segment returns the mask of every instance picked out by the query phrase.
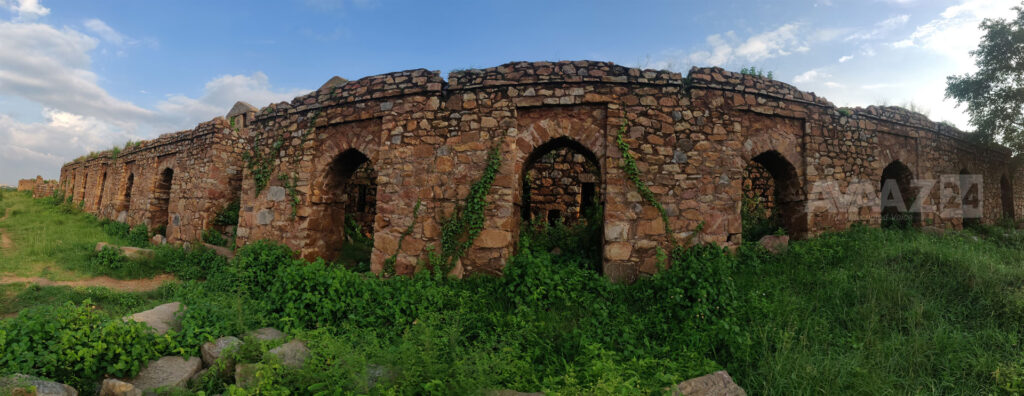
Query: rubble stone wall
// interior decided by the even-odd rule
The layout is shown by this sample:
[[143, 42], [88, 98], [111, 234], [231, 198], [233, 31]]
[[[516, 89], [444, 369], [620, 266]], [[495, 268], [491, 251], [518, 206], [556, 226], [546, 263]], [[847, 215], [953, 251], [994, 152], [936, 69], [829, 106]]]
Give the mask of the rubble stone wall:
[[[484, 229], [455, 269], [456, 274], [475, 272], [499, 274], [515, 250], [524, 210], [524, 172], [543, 151], [567, 146], [597, 165], [591, 182], [604, 209], [604, 275], [627, 282], [657, 270], [657, 247], [668, 248], [670, 241], [737, 246], [741, 241], [741, 208], [745, 167], [760, 157], [785, 207], [788, 227], [800, 238], [856, 224], [881, 225], [879, 194], [883, 169], [896, 160], [908, 166], [916, 180], [937, 179], [965, 171], [982, 176], [983, 222], [1000, 220], [1009, 206], [1018, 220], [1024, 212], [1024, 173], [1005, 148], [975, 146], [959, 131], [898, 107], [843, 108], [784, 83], [714, 68], [693, 68], [685, 78], [679, 73], [628, 68], [605, 62], [559, 62], [515, 62], [493, 68], [453, 71], [445, 82], [438, 72], [418, 69], [367, 77], [355, 81], [333, 78], [316, 92], [259, 109], [238, 105], [225, 117], [127, 149], [65, 164], [59, 184], [91, 213], [153, 228], [154, 189], [163, 169], [173, 169], [167, 236], [172, 243], [196, 240], [217, 212], [233, 199], [242, 201], [236, 240], [240, 246], [261, 239], [277, 240], [301, 252], [304, 258], [329, 257], [338, 247], [346, 215], [352, 215], [373, 232], [372, 268], [379, 273], [393, 257], [397, 274], [414, 273], [427, 249], [441, 247], [441, 228], [462, 203], [486, 168], [488, 153], [497, 147], [503, 160], [487, 197]], [[958, 199], [942, 203], [944, 183], [937, 183], [921, 202], [938, 208], [921, 214], [921, 225], [961, 228]], [[629, 146], [641, 179], [665, 209], [664, 216], [643, 198], [625, 170], [619, 139]], [[361, 214], [351, 204], [361, 184], [374, 194]], [[124, 199], [128, 176], [133, 175], [130, 202]], [[365, 162], [375, 172], [358, 171]]]

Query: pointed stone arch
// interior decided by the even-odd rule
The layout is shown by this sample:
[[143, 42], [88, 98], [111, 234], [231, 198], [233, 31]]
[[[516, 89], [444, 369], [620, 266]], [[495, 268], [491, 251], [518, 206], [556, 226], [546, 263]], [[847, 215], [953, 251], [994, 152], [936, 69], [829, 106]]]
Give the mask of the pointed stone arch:
[[[765, 224], [774, 224], [784, 229], [788, 235], [798, 238], [804, 237], [807, 233], [808, 219], [806, 195], [797, 169], [783, 154], [775, 150], [769, 150], [752, 157], [745, 168], [743, 184], [744, 194], [744, 207], [746, 222], [757, 222]], [[750, 210], [750, 205], [756, 205], [759, 210]], [[748, 231], [751, 224], [744, 224], [744, 230]], [[759, 230], [758, 235], [762, 234], [772, 230]], [[766, 216], [762, 219], [755, 219], [754, 216]]]
[[150, 206], [150, 225], [151, 230], [169, 226], [169, 213], [174, 174], [174, 169], [169, 167], [163, 169], [158, 176], [154, 184]]
[[881, 223], [882, 227], [902, 227], [919, 226], [921, 221], [920, 211], [916, 209], [917, 190], [914, 186], [914, 176], [909, 167], [899, 160], [894, 160], [883, 169], [879, 184]]

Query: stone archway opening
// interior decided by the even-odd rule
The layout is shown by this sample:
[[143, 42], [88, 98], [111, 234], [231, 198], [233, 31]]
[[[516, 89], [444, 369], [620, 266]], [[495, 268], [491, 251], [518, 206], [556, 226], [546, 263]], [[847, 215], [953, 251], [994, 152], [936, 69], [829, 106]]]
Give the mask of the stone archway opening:
[[[519, 205], [522, 226], [535, 233], [549, 232], [550, 248], [559, 247], [560, 252], [568, 247], [588, 258], [589, 268], [602, 272], [603, 207], [600, 165], [595, 154], [578, 142], [566, 137], [560, 137], [549, 141], [535, 148], [528, 156], [522, 169], [521, 201]], [[555, 235], [561, 235], [560, 240], [553, 240]], [[575, 246], [557, 246], [566, 243]]]
[[907, 228], [920, 225], [920, 212], [913, 207], [918, 194], [913, 185], [914, 176], [908, 166], [899, 161], [892, 161], [883, 171], [880, 181], [881, 213], [881, 225], [885, 228]]
[[336, 156], [326, 170], [322, 184], [311, 201], [314, 206], [309, 226], [313, 251], [315, 255], [359, 271], [369, 271], [376, 212], [377, 174], [370, 159], [363, 153], [355, 149], [349, 149]]
[[1000, 192], [1002, 211], [1002, 217], [1005, 219], [1009, 219], [1012, 223], [1015, 218], [1013, 196], [1013, 189], [1012, 184], [1008, 176], [1004, 174], [1000, 180]]
[[776, 151], [770, 150], [757, 155], [748, 162], [743, 174], [742, 220], [743, 240], [755, 241], [766, 235], [774, 233], [780, 229], [792, 237], [801, 238], [806, 234], [806, 202], [796, 169], [786, 158]]
[[101, 207], [105, 188], [105, 184], [107, 179], [107, 173], [108, 172], [104, 171], [101, 176], [99, 183], [98, 193], [96, 198], [95, 205], [95, 209], [97, 213], [102, 213], [102, 209]]
[[174, 171], [170, 168], [166, 168], [161, 173], [154, 187], [152, 202], [150, 209], [150, 222], [151, 232], [165, 234], [169, 221], [169, 207]]
[[130, 208], [131, 199], [132, 195], [132, 190], [134, 183], [134, 173], [129, 173], [125, 183], [124, 188], [118, 203], [117, 212], [120, 213], [126, 211]]
[[962, 225], [965, 227], [975, 226], [981, 224], [981, 218], [982, 214], [981, 207], [982, 202], [980, 191], [981, 186], [975, 174], [973, 176], [967, 168], [963, 168], [959, 173], [959, 190], [961, 207]]

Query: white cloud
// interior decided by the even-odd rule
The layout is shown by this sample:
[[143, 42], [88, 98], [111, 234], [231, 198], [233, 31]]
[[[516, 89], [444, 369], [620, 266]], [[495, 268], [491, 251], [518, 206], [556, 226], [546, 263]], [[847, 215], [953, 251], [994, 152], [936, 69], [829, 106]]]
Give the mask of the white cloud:
[[854, 56], [852, 55], [847, 55], [839, 58], [838, 61], [840, 63], [844, 63], [853, 59], [854, 59]]
[[788, 55], [793, 52], [804, 52], [809, 49], [796, 35], [799, 25], [795, 24], [786, 24], [775, 30], [750, 37], [747, 41], [740, 45], [736, 49], [736, 55], [749, 61], [755, 62], [764, 59]]
[[846, 85], [836, 82], [832, 81], [828, 81], [824, 83], [825, 86], [831, 88], [844, 88], [845, 86]]
[[89, 30], [98, 35], [105, 40], [120, 47], [129, 41], [126, 37], [112, 28], [104, 22], [98, 19], [89, 19], [82, 24]]
[[[740, 39], [736, 33], [732, 31], [721, 34], [714, 34], [706, 37], [706, 48], [691, 52], [673, 50], [664, 52], [661, 60], [652, 63], [651, 67], [666, 69], [676, 68], [682, 65], [724, 66], [739, 62], [755, 62], [810, 50], [808, 42], [799, 36], [801, 27], [797, 22], [783, 25], [776, 29], [751, 36], [745, 40]], [[832, 33], [815, 32], [811, 41], [818, 41]]]
[[7, 8], [16, 14], [16, 19], [23, 20], [32, 20], [49, 14], [50, 10], [39, 3], [39, 0], [0, 0], [0, 5]]
[[1012, 18], [1014, 14], [1013, 7], [1021, 4], [1018, 0], [966, 0], [960, 4], [949, 7], [937, 18], [923, 25], [918, 26], [912, 34], [905, 39], [892, 43], [893, 48], [900, 48], [919, 47], [945, 56], [955, 61], [958, 69], [971, 68], [972, 62], [969, 52], [977, 47], [982, 35], [979, 25], [984, 18]]
[[[143, 108], [131, 102], [116, 98], [99, 85], [99, 78], [92, 70], [92, 54], [100, 43], [98, 37], [116, 46], [132, 45], [138, 41], [125, 36], [98, 19], [90, 19], [83, 23], [86, 33], [68, 27], [58, 28], [42, 23], [20, 20], [0, 21], [0, 101], [13, 104], [0, 109], [0, 182], [12, 183], [19, 178], [41, 174], [48, 178], [56, 177], [62, 163], [88, 152], [103, 150], [130, 139], [151, 138], [159, 134], [192, 127], [197, 123], [226, 113], [237, 100], [246, 101], [258, 106], [291, 98], [309, 91], [273, 89], [266, 74], [259, 72], [248, 75], [228, 75], [217, 77], [207, 83], [201, 95], [196, 98], [180, 95], [171, 95], [152, 109]], [[17, 4], [32, 13], [38, 2], [22, 2]], [[0, 8], [9, 5], [0, 0]]]
[[160, 113], [184, 120], [185, 126], [210, 119], [216, 116], [225, 114], [236, 101], [243, 101], [259, 106], [282, 101], [288, 101], [297, 96], [310, 92], [309, 90], [298, 90], [276, 91], [272, 88], [268, 78], [263, 72], [256, 72], [250, 75], [226, 75], [218, 77], [206, 83], [203, 93], [199, 98], [192, 98], [179, 94], [169, 95], [166, 100], [158, 104], [156, 108]]
[[831, 77], [831, 75], [822, 71], [821, 69], [813, 69], [798, 75], [794, 77], [793, 82], [796, 83], [806, 83], [827, 78]]
[[858, 32], [851, 35], [845, 38], [846, 41], [860, 41], [877, 39], [890, 32], [906, 24], [909, 21], [910, 15], [899, 15], [887, 19], [877, 23], [869, 30]]

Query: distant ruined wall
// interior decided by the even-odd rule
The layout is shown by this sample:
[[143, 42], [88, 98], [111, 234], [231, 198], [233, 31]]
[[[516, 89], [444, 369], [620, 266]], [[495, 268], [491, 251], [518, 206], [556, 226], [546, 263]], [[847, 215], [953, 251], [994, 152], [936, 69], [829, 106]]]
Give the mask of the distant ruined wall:
[[[982, 175], [983, 222], [993, 223], [1010, 211], [1016, 219], [1024, 219], [1024, 173], [1005, 148], [976, 146], [966, 141], [964, 133], [893, 106], [845, 109], [781, 82], [710, 68], [693, 68], [686, 78], [674, 72], [628, 68], [601, 61], [560, 62], [515, 62], [493, 68], [450, 72], [447, 82], [437, 72], [419, 69], [367, 77], [351, 82], [337, 77], [310, 94], [257, 109], [240, 103], [225, 117], [144, 143], [113, 156], [108, 152], [63, 166], [59, 188], [101, 217], [158, 227], [153, 221], [167, 218], [167, 237], [173, 244], [197, 240], [219, 210], [236, 198], [242, 202], [236, 240], [240, 246], [262, 239], [279, 240], [308, 258], [333, 257], [342, 241], [345, 217], [353, 217], [373, 234], [372, 269], [381, 272], [385, 261], [394, 256], [397, 274], [413, 273], [427, 249], [441, 247], [441, 227], [468, 195], [471, 184], [483, 175], [490, 149], [498, 148], [502, 162], [487, 198], [484, 229], [454, 272], [499, 274], [516, 248], [527, 198], [523, 180], [528, 173], [553, 175], [538, 158], [550, 151], [595, 163], [596, 174], [581, 178], [545, 176], [552, 183], [591, 184], [604, 210], [604, 275], [625, 282], [657, 271], [657, 248], [668, 249], [670, 240], [736, 246], [741, 242], [741, 207], [745, 169], [753, 161], [763, 166], [772, 178], [777, 210], [791, 236], [804, 237], [857, 224], [881, 225], [880, 189], [884, 170], [892, 163], [905, 165], [916, 181], [963, 173]], [[959, 191], [954, 179], [930, 189], [922, 203], [938, 208], [922, 212], [919, 225], [961, 228], [960, 199], [944, 199], [943, 190]], [[668, 225], [626, 175], [617, 139], [621, 127], [643, 181], [664, 208]], [[567, 192], [567, 200], [580, 199], [581, 187], [547, 190]], [[174, 172], [168, 190], [162, 186], [168, 168]], [[125, 193], [131, 175], [131, 194]]]

